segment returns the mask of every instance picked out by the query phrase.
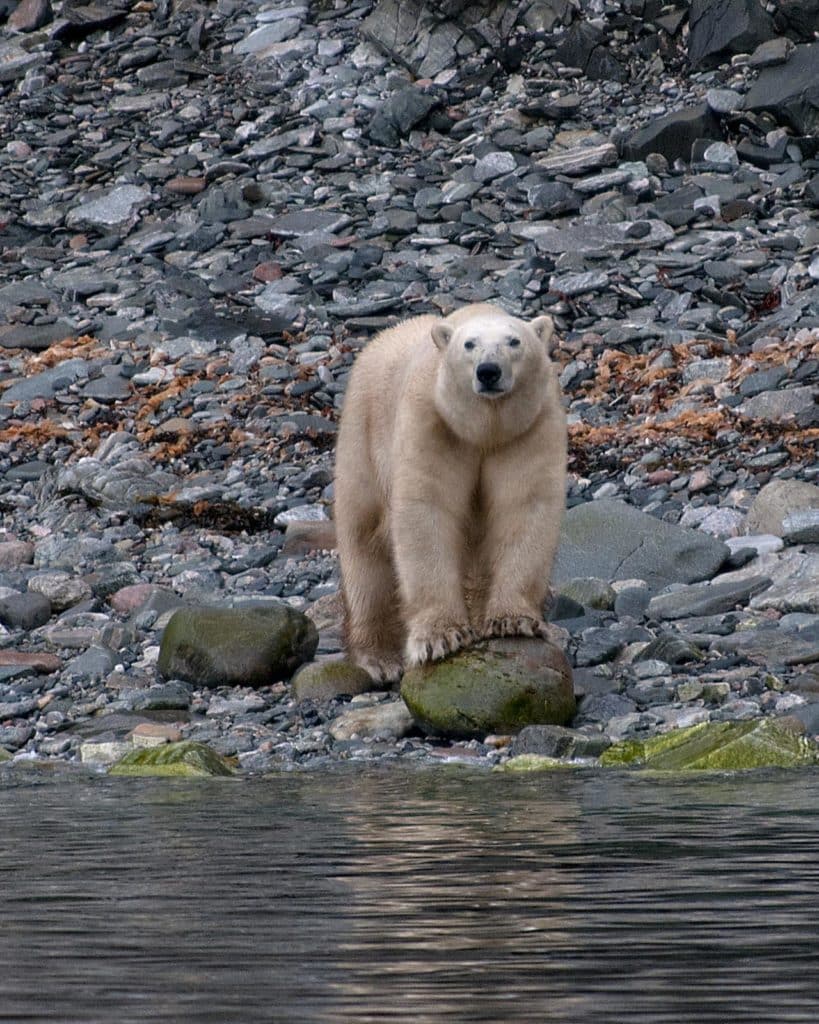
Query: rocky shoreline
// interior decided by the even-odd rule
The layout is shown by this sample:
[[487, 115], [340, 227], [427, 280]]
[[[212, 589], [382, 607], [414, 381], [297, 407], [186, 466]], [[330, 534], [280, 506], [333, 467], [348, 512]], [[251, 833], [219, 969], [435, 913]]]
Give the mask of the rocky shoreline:
[[[180, 739], [205, 743], [249, 771], [329, 765], [344, 760], [459, 758], [492, 766], [519, 752], [595, 758], [609, 743], [691, 725], [796, 715], [813, 738], [819, 734], [819, 411], [819, 113], [809, 76], [818, 56], [816, 5], [592, 0], [480, 5], [361, 3], [174, 4], [161, 0], [105, 6], [8, 0], [0, 8], [0, 746], [16, 759], [107, 765], [133, 747]], [[243, 686], [162, 677], [157, 668], [163, 629], [179, 606], [288, 605], [311, 616], [318, 630], [318, 663], [339, 658], [340, 624], [332, 527], [332, 454], [338, 412], [354, 354], [374, 331], [400, 317], [488, 299], [529, 317], [548, 311], [559, 326], [555, 350], [570, 416], [570, 488], [552, 620], [562, 630], [580, 702], [571, 728], [462, 741], [422, 736], [394, 693], [329, 692], [320, 681]]]

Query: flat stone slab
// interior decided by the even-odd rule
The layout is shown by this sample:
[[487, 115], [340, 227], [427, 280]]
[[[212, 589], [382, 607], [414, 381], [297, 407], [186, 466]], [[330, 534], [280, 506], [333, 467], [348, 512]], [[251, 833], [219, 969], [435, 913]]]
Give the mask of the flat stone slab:
[[273, 220], [269, 229], [273, 234], [283, 237], [294, 238], [317, 232], [323, 232], [332, 233], [342, 229], [350, 224], [350, 218], [344, 213], [327, 210], [317, 209], [313, 210], [300, 210], [285, 214]]
[[67, 213], [66, 225], [72, 228], [89, 227], [101, 229], [114, 229], [135, 222], [138, 208], [150, 200], [152, 194], [146, 189], [130, 185], [124, 185], [115, 188], [105, 195], [84, 202]]
[[792, 512], [783, 519], [783, 537], [789, 544], [819, 543], [819, 507]]
[[738, 605], [744, 605], [753, 596], [768, 588], [773, 581], [768, 576], [754, 576], [746, 579], [708, 582], [696, 584], [655, 596], [648, 604], [648, 615], [653, 618], [666, 619], [670, 620], [696, 616], [715, 615], [732, 610]]
[[711, 578], [729, 555], [729, 549], [722, 541], [698, 531], [666, 523], [615, 499], [603, 499], [576, 506], [568, 511], [563, 522], [560, 542], [552, 575], [556, 582], [582, 577], [596, 577], [608, 580], [643, 579], [656, 592], [673, 583], [692, 583]]
[[546, 173], [576, 175], [617, 163], [618, 157], [616, 146], [608, 142], [598, 146], [579, 147], [552, 155], [548, 155], [535, 161], [535, 166]]
[[676, 237], [673, 228], [658, 219], [644, 222], [648, 229], [645, 234], [629, 235], [629, 231], [635, 231], [633, 222], [594, 225], [581, 224], [565, 228], [557, 228], [546, 222], [515, 222], [510, 225], [510, 232], [513, 236], [534, 242], [539, 250], [550, 253], [610, 253], [612, 249], [661, 247]]
[[783, 613], [798, 612], [819, 613], [819, 554], [802, 554], [797, 551], [791, 551], [782, 556], [775, 575], [773, 585], [752, 599], [750, 604], [753, 609], [773, 609]]

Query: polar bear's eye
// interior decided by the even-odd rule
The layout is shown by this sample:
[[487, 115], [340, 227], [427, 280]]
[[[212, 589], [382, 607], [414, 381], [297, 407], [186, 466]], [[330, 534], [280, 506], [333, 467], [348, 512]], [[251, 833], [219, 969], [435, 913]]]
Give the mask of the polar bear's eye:
[[521, 343], [519, 338], [513, 336], [509, 336], [507, 340], [510, 347], [519, 347]]
[[465, 341], [464, 345], [464, 349], [470, 351], [474, 349], [476, 345], [475, 341], [470, 339], [470, 340]]

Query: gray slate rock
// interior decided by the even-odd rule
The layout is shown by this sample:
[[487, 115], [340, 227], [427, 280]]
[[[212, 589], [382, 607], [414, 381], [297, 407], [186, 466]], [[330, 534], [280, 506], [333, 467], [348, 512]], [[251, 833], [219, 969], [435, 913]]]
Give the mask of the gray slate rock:
[[811, 508], [790, 513], [783, 519], [783, 537], [788, 544], [800, 544], [804, 543], [819, 544], [819, 508]]
[[137, 210], [151, 199], [150, 190], [131, 185], [123, 185], [115, 188], [103, 196], [87, 200], [68, 212], [66, 216], [66, 225], [71, 228], [95, 228], [103, 231], [118, 230], [130, 227], [137, 221]]
[[701, 104], [663, 115], [629, 136], [622, 148], [622, 155], [629, 160], [643, 159], [653, 153], [662, 154], [669, 161], [680, 159], [690, 162], [692, 145], [699, 139], [703, 138], [717, 141], [721, 140], [721, 132], [717, 118], [707, 104]]
[[157, 468], [148, 458], [135, 457], [113, 466], [92, 457], [85, 457], [59, 471], [57, 478], [57, 489], [63, 493], [81, 493], [92, 503], [108, 509], [126, 509], [132, 514], [145, 510], [156, 498], [179, 487], [179, 478], [173, 474]]
[[17, 629], [28, 631], [44, 625], [48, 622], [51, 616], [51, 605], [47, 598], [34, 592], [13, 594], [0, 598], [0, 623], [11, 629]]
[[[783, 613], [797, 612], [814, 614], [819, 613], [819, 554], [804, 554], [792, 549], [781, 556], [778, 564], [771, 573], [774, 579], [773, 585], [752, 599], [751, 608], [764, 609], [771, 608]], [[766, 570], [770, 571], [770, 567], [766, 565]]]
[[235, 685], [262, 686], [290, 677], [296, 668], [313, 657], [318, 643], [318, 634], [312, 621], [302, 613], [283, 603], [274, 605], [260, 605], [243, 608], [183, 608], [175, 612], [163, 634], [157, 668], [164, 677], [182, 679], [201, 686]]
[[579, 505], [569, 510], [564, 518], [552, 579], [558, 582], [584, 576], [615, 580], [635, 578], [645, 580], [652, 590], [659, 590], [674, 582], [691, 583], [712, 577], [729, 555], [729, 549], [720, 541], [701, 532], [665, 523], [618, 500], [604, 499]]
[[779, 121], [789, 125], [802, 135], [814, 135], [819, 133], [819, 89], [817, 85], [817, 69], [819, 65], [819, 41], [808, 44], [797, 46], [792, 56], [785, 64], [763, 69], [745, 97], [745, 109], [753, 111], [767, 111], [773, 114]]
[[17, 325], [5, 327], [0, 327], [0, 346], [7, 348], [25, 348], [33, 350], [43, 350], [55, 343], [74, 336], [78, 333], [67, 320], [59, 320], [53, 323], [38, 325]]
[[53, 398], [57, 393], [65, 390], [76, 381], [87, 374], [87, 363], [83, 358], [67, 359], [53, 367], [15, 383], [3, 393], [3, 402], [30, 401], [38, 398], [47, 399]]
[[395, 147], [441, 103], [440, 98], [411, 86], [402, 89], [392, 95], [372, 119], [367, 132], [371, 140], [387, 147]]
[[733, 54], [751, 51], [760, 43], [773, 37], [774, 31], [772, 20], [757, 0], [696, 0], [692, 0], [689, 18], [690, 32], [688, 52], [692, 64], [696, 66], [712, 67], [718, 65]]
[[579, 758], [596, 757], [610, 746], [610, 740], [603, 734], [588, 734], [565, 727], [550, 725], [531, 725], [524, 728], [515, 736], [510, 747], [510, 755], [515, 756], [523, 754], [534, 754], [556, 758]]
[[581, 68], [590, 80], [623, 82], [627, 75], [626, 68], [619, 62], [609, 48], [609, 34], [582, 18], [569, 27], [557, 49], [556, 56], [565, 66]]
[[0, 83], [12, 82], [25, 76], [28, 71], [45, 63], [47, 55], [39, 53], [28, 52], [14, 42], [0, 41]]
[[733, 610], [737, 605], [744, 605], [751, 598], [771, 585], [770, 576], [756, 576], [737, 581], [733, 580], [707, 583], [700, 583], [655, 596], [648, 604], [648, 615], [653, 618], [670, 620], [698, 616], [715, 615]]
[[764, 391], [745, 401], [738, 407], [738, 411], [748, 418], [765, 420], [771, 422], [782, 422], [812, 409], [816, 403], [816, 388], [809, 386], [781, 390]]

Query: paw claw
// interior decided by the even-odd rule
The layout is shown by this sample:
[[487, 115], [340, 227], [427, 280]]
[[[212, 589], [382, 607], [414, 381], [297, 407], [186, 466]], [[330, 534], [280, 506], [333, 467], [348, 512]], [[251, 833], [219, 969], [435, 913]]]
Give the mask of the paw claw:
[[456, 625], [433, 631], [415, 634], [411, 634], [407, 642], [406, 653], [407, 663], [411, 665], [421, 665], [431, 661], [440, 660], [468, 646], [474, 642], [475, 636], [470, 627]]
[[497, 637], [510, 637], [517, 636], [550, 638], [551, 634], [549, 625], [541, 619], [528, 615], [518, 616], [500, 616], [487, 619], [482, 630], [482, 636], [486, 638]]

